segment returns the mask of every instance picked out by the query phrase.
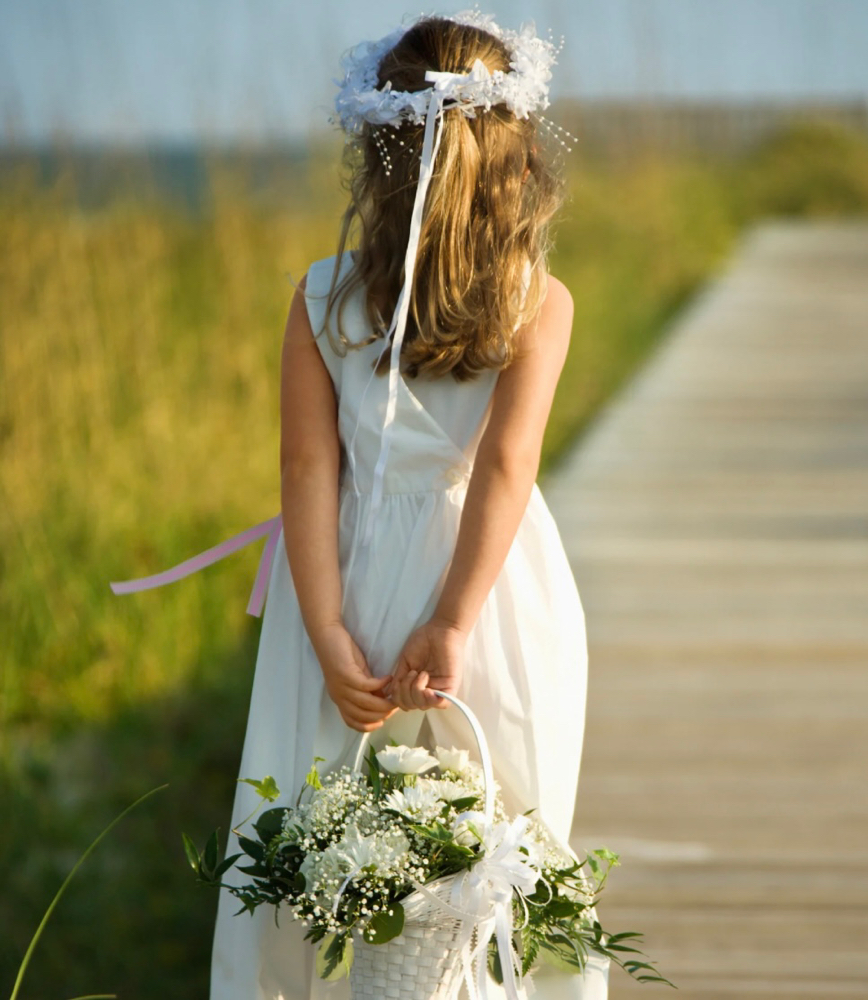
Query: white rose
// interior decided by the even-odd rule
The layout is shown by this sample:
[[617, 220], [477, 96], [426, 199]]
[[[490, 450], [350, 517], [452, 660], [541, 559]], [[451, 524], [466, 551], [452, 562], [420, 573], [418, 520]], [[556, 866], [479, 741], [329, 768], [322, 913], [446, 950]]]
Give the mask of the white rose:
[[450, 770], [459, 773], [464, 773], [468, 768], [470, 761], [469, 752], [465, 750], [457, 749], [454, 746], [450, 749], [438, 746], [435, 751], [439, 765], [442, 770]]
[[436, 766], [438, 761], [421, 747], [411, 747], [402, 746], [389, 746], [376, 753], [376, 758], [383, 769], [394, 774], [419, 774]]
[[479, 837], [469, 828], [471, 823], [477, 831], [483, 831], [485, 827], [485, 814], [478, 811], [470, 811], [461, 814], [453, 823], [452, 833], [456, 843], [468, 847], [473, 847], [480, 843]]

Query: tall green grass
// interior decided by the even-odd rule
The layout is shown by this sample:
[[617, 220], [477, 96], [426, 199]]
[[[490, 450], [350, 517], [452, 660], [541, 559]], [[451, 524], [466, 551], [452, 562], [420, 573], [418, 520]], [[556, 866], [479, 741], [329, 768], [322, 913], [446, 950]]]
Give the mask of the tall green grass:
[[[302, 167], [312, 200], [283, 207], [252, 197], [239, 174], [210, 165], [206, 213], [192, 215], [155, 197], [121, 198], [94, 212], [76, 208], [69, 174], [46, 189], [24, 170], [0, 190], [0, 217], [6, 245], [0, 259], [0, 542], [2, 666], [0, 685], [0, 862], [5, 878], [0, 900], [0, 989], [11, 976], [53, 890], [81, 849], [122, 805], [163, 780], [172, 787], [91, 863], [91, 873], [64, 900], [30, 972], [32, 996], [61, 996], [99, 990], [142, 999], [205, 996], [215, 899], [198, 891], [185, 869], [177, 831], [207, 830], [227, 820], [240, 753], [259, 625], [243, 611], [259, 554], [256, 546], [169, 588], [118, 599], [107, 582], [158, 571], [278, 511], [278, 365], [283, 325], [296, 281], [310, 262], [333, 251], [342, 204], [336, 168], [317, 159]], [[739, 162], [718, 163], [641, 151], [616, 165], [576, 163], [551, 268], [572, 290], [576, 308], [572, 344], [546, 435], [544, 465], [549, 470], [599, 407], [648, 354], [676, 310], [723, 264], [743, 226], [764, 214], [864, 214], [868, 209], [868, 141], [861, 135], [818, 123], [789, 130]]]

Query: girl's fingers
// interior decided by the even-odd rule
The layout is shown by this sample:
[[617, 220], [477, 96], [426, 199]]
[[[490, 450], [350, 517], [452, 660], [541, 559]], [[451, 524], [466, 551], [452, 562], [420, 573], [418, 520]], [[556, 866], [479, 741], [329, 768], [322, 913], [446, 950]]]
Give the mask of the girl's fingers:
[[384, 686], [389, 681], [389, 677], [372, 677], [361, 674], [351, 680], [352, 687], [366, 691], [375, 691]]
[[407, 675], [395, 682], [393, 686], [392, 701], [402, 709], [408, 711], [415, 708], [410, 691], [410, 687], [416, 676], [415, 671], [410, 671]]
[[345, 722], [352, 728], [357, 731], [365, 733], [374, 731], [382, 727], [382, 721], [376, 722], [365, 722], [356, 720], [351, 717], [345, 717]]
[[429, 701], [428, 703], [429, 707], [441, 708], [448, 708], [450, 703], [446, 698], [440, 697], [439, 691], [443, 690], [450, 694], [456, 694], [459, 685], [454, 678], [450, 677], [446, 679], [432, 679], [429, 683], [425, 694]]
[[375, 713], [381, 717], [393, 710], [395, 706], [393, 702], [389, 700], [369, 693], [357, 691], [347, 692], [346, 701], [354, 710], [361, 712]]
[[408, 661], [403, 655], [400, 655], [396, 663], [392, 675], [394, 678], [401, 679], [409, 672], [410, 668]]
[[438, 691], [429, 683], [422, 693], [426, 700], [429, 706], [433, 704], [438, 704], [445, 699], [439, 698]]
[[429, 676], [427, 671], [422, 670], [416, 677], [410, 686], [410, 695], [415, 708], [424, 710], [429, 707], [429, 703], [424, 693], [429, 681]]
[[396, 707], [390, 704], [387, 711], [373, 710], [363, 708], [350, 704], [345, 704], [343, 708], [343, 713], [346, 719], [350, 719], [354, 722], [364, 724], [375, 723], [380, 723], [397, 711]]
[[391, 698], [393, 703], [401, 709], [406, 711], [410, 706], [408, 705], [406, 689], [406, 682], [403, 680], [393, 684], [391, 692]]

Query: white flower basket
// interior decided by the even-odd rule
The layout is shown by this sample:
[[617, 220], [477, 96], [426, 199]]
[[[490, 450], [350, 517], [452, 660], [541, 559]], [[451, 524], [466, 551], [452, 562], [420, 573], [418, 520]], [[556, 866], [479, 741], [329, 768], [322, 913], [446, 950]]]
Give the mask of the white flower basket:
[[[358, 935], [354, 936], [354, 956], [350, 971], [351, 1000], [450, 1000], [457, 995], [463, 972], [461, 952], [474, 922], [450, 912], [449, 897], [456, 875], [440, 879], [402, 899], [405, 917], [403, 932], [385, 944], [371, 944]], [[484, 812], [489, 822], [494, 814], [494, 782], [489, 750], [478, 719], [462, 701], [447, 694], [441, 694], [462, 711], [473, 729], [479, 748], [484, 780]], [[360, 770], [368, 739], [363, 737], [356, 757], [355, 768]]]

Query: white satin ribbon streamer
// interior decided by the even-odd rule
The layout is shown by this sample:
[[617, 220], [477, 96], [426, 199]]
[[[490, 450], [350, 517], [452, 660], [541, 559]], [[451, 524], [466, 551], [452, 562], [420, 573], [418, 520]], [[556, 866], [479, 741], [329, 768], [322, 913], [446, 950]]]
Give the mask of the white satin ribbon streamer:
[[476, 966], [476, 991], [483, 1000], [487, 999], [487, 949], [492, 935], [497, 939], [504, 988], [510, 1000], [520, 1000], [520, 964], [513, 947], [513, 900], [516, 895], [520, 898], [533, 892], [541, 873], [534, 863], [535, 848], [525, 836], [530, 819], [522, 814], [509, 823], [504, 822], [483, 831], [485, 852], [479, 861], [468, 871], [456, 877], [450, 901], [454, 908], [473, 911], [477, 914], [476, 943], [471, 955], [467, 956], [467, 966]]
[[380, 357], [388, 350], [389, 338], [393, 333], [391, 345], [388, 398], [379, 454], [374, 472], [371, 501], [362, 544], [369, 544], [372, 534], [375, 514], [381, 502], [383, 490], [383, 479], [390, 448], [397, 403], [400, 373], [400, 354], [406, 328], [426, 195], [433, 171], [433, 165], [440, 143], [443, 121], [441, 110], [446, 95], [435, 87], [431, 92], [427, 109], [418, 183], [410, 223], [410, 230], [404, 264], [404, 281]]

